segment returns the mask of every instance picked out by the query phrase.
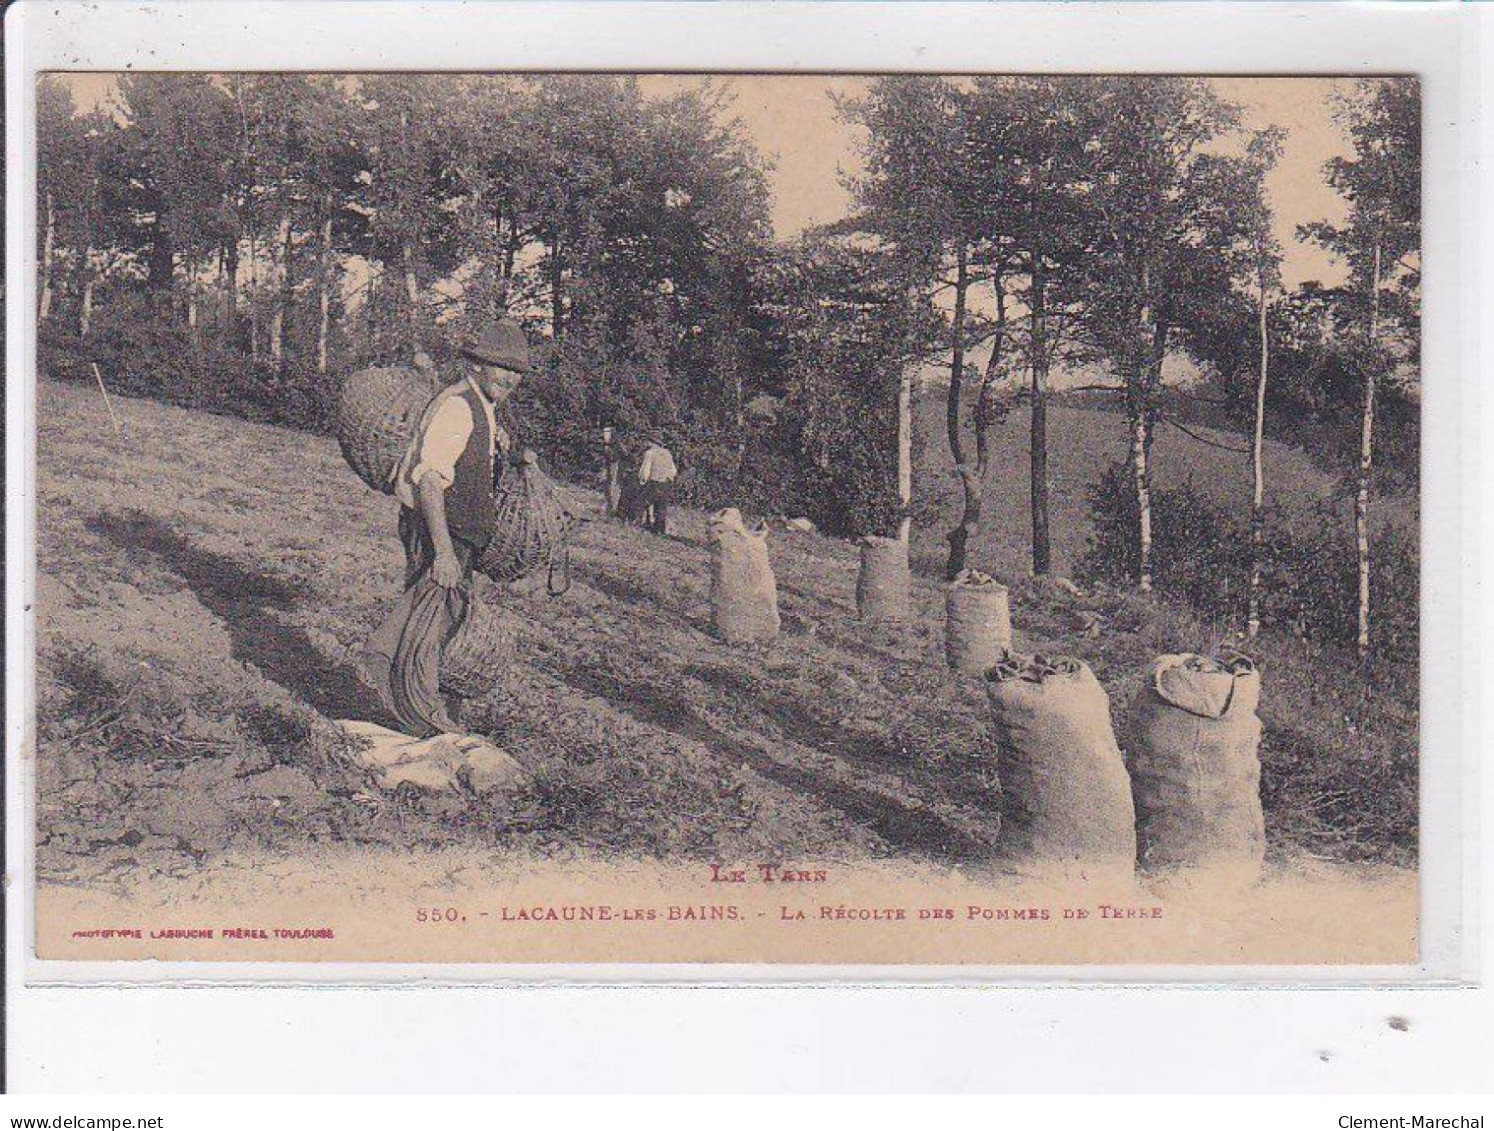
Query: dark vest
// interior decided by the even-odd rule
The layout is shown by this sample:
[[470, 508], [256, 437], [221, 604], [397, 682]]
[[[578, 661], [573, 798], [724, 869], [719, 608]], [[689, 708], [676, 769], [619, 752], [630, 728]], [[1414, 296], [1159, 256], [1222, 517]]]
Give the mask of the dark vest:
[[450, 535], [481, 551], [491, 539], [494, 527], [494, 467], [489, 455], [492, 440], [487, 415], [479, 396], [468, 383], [464, 383], [459, 396], [466, 401], [473, 420], [473, 428], [465, 449], [455, 465], [453, 481], [444, 496], [447, 524]]

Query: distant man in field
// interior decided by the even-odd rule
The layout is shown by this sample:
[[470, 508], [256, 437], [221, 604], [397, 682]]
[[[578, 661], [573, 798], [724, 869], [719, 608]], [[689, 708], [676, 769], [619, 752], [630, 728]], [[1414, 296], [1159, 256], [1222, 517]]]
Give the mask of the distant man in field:
[[423, 412], [407, 452], [396, 471], [395, 492], [400, 501], [399, 534], [406, 556], [405, 592], [391, 615], [367, 641], [360, 659], [365, 673], [403, 729], [417, 738], [458, 731], [438, 690], [441, 650], [466, 616], [473, 562], [493, 535], [495, 482], [512, 442], [495, 415], [532, 370], [527, 340], [518, 322], [505, 318], [464, 340], [461, 350], [466, 372], [439, 392]]
[[654, 435], [644, 453], [638, 472], [638, 480], [642, 490], [642, 501], [645, 508], [645, 524], [652, 532], [662, 535], [667, 534], [667, 509], [672, 498], [674, 482], [678, 473], [674, 458], [659, 436]]
[[601, 474], [605, 508], [605, 514], [609, 517], [618, 516], [622, 493], [622, 455], [619, 445], [615, 442], [613, 427], [607, 426], [602, 429], [602, 469]]

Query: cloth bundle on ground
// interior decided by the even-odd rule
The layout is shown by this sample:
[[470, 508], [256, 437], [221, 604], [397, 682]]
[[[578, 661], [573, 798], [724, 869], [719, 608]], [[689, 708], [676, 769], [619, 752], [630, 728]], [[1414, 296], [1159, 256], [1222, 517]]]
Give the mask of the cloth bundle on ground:
[[1141, 865], [1153, 873], [1194, 873], [1212, 883], [1250, 884], [1260, 877], [1266, 839], [1260, 795], [1260, 678], [1254, 662], [1241, 655], [1218, 661], [1190, 653], [1158, 657], [1138, 698], [1131, 767], [1137, 814]]
[[539, 469], [533, 453], [526, 451], [518, 465], [507, 468], [495, 490], [495, 519], [493, 536], [477, 557], [475, 568], [497, 582], [512, 582], [547, 567], [552, 569], [564, 563], [568, 533], [573, 521], [554, 482]]
[[761, 523], [751, 530], [745, 526], [741, 513], [735, 508], [726, 508], [711, 515], [710, 526], [714, 537], [711, 593], [714, 631], [727, 643], [766, 642], [778, 637], [781, 622], [777, 605], [777, 591], [766, 543], [768, 527]]
[[1087, 665], [1076, 659], [1008, 654], [987, 672], [987, 687], [995, 740], [998, 774], [1002, 793], [1000, 843], [1007, 859], [1035, 871], [1086, 876], [1128, 874], [1134, 870], [1136, 853], [1135, 820], [1129, 778], [1112, 728], [1108, 696]]
[[946, 587], [946, 658], [949, 668], [968, 674], [982, 674], [1004, 657], [1011, 648], [1012, 636], [1007, 589], [985, 574], [972, 569], [964, 569]]
[[911, 614], [911, 579], [906, 540], [869, 534], [860, 540], [861, 552], [856, 592], [858, 615], [866, 621], [905, 622]]
[[490, 691], [513, 660], [516, 650], [516, 627], [511, 615], [492, 599], [492, 595], [475, 587], [467, 602], [466, 615], [441, 652], [439, 682], [443, 690], [469, 698], [481, 698]]
[[355, 766], [367, 773], [379, 790], [392, 791], [404, 783], [434, 791], [483, 794], [492, 790], [519, 784], [528, 779], [528, 772], [507, 753], [480, 737], [462, 734], [442, 734], [420, 739], [372, 723], [353, 720], [338, 720], [338, 724], [351, 739], [349, 755]]
[[395, 470], [409, 448], [414, 430], [423, 410], [440, 387], [439, 378], [431, 370], [392, 367], [367, 369], [349, 375], [342, 383], [336, 408], [336, 430], [341, 450], [348, 464], [370, 488], [392, 494]]

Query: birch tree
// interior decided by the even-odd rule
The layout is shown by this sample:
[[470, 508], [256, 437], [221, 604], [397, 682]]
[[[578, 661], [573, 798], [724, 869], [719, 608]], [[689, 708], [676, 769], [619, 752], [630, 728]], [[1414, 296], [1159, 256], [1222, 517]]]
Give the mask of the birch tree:
[[57, 250], [60, 201], [66, 201], [73, 186], [65, 183], [78, 179], [75, 172], [78, 153], [78, 127], [72, 95], [54, 78], [43, 76], [38, 80], [37, 95], [38, 173], [37, 196], [37, 227], [39, 242], [37, 249], [37, 318], [40, 325], [48, 320], [53, 305], [54, 271]]
[[1414, 369], [1419, 332], [1421, 150], [1419, 85], [1414, 78], [1360, 80], [1339, 102], [1338, 117], [1352, 140], [1353, 155], [1334, 159], [1325, 167], [1328, 180], [1348, 202], [1348, 215], [1343, 225], [1310, 225], [1304, 232], [1344, 260], [1350, 271], [1349, 299], [1360, 328], [1359, 357], [1362, 379], [1358, 456], [1354, 472], [1354, 517], [1357, 566], [1357, 647], [1361, 658], [1369, 654], [1372, 645], [1371, 510], [1375, 456], [1377, 391], [1403, 363]]
[[1252, 486], [1250, 518], [1251, 546], [1247, 604], [1247, 638], [1254, 641], [1261, 628], [1261, 586], [1265, 547], [1265, 425], [1271, 357], [1270, 328], [1271, 293], [1280, 286], [1280, 248], [1271, 229], [1272, 216], [1265, 205], [1265, 174], [1280, 157], [1283, 139], [1282, 131], [1272, 130], [1251, 139], [1248, 155], [1252, 191], [1240, 202], [1246, 216], [1256, 284], [1256, 330], [1258, 361], [1251, 446]]
[[1240, 222], [1235, 202], [1228, 194], [1239, 181], [1222, 174], [1232, 163], [1211, 151], [1211, 143], [1238, 125], [1238, 108], [1221, 100], [1205, 80], [1159, 76], [1108, 76], [1090, 81], [1086, 101], [1094, 130], [1084, 149], [1091, 158], [1087, 198], [1093, 235], [1085, 267], [1085, 319], [1094, 341], [1122, 381], [1130, 436], [1127, 462], [1137, 515], [1137, 586], [1149, 593], [1153, 582], [1150, 454], [1164, 363], [1177, 330], [1231, 287], [1225, 259], [1212, 250], [1232, 243], [1232, 235], [1220, 232]]

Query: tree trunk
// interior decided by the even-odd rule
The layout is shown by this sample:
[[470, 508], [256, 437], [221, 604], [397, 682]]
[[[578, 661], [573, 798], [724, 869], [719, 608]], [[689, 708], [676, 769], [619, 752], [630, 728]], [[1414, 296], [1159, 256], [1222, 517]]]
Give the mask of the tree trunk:
[[196, 252], [188, 252], [186, 266], [186, 288], [187, 322], [190, 340], [194, 346], [198, 345], [198, 262]]
[[222, 280], [222, 319], [225, 332], [231, 340], [235, 336], [239, 265], [238, 238], [236, 234], [224, 243], [223, 254], [224, 270]]
[[226, 255], [225, 248], [220, 244], [217, 249], [217, 272], [216, 276], [218, 288], [218, 304], [216, 317], [221, 336], [227, 324], [224, 309], [224, 294], [226, 287]]
[[38, 322], [45, 322], [49, 316], [52, 302], [52, 265], [54, 250], [56, 223], [55, 209], [53, 195], [49, 188], [46, 194], [44, 242], [40, 260]]
[[1364, 383], [1361, 440], [1355, 503], [1355, 521], [1358, 567], [1358, 652], [1361, 658], [1367, 657], [1370, 646], [1370, 557], [1369, 522], [1370, 481], [1373, 464], [1373, 436], [1378, 364], [1376, 352], [1378, 335], [1379, 299], [1382, 265], [1382, 245], [1377, 236], [1374, 248], [1371, 299], [1367, 331], [1368, 345]]
[[508, 250], [512, 237], [509, 231], [512, 225], [512, 218], [505, 226], [505, 211], [501, 200], [494, 205], [494, 270], [495, 274], [492, 298], [494, 315], [501, 318], [508, 312], [511, 271], [511, 260]]
[[963, 488], [964, 506], [960, 520], [947, 536], [949, 550], [946, 566], [946, 580], [953, 580], [965, 567], [968, 540], [973, 527], [972, 511], [977, 522], [981, 505], [980, 484], [966, 463], [961, 433], [961, 408], [964, 368], [964, 336], [968, 286], [968, 250], [962, 238], [958, 241], [952, 329], [950, 378], [946, 402], [946, 429], [949, 448], [954, 466]]
[[328, 371], [328, 343], [330, 327], [332, 228], [332, 202], [330, 196], [325, 200], [325, 213], [322, 221], [318, 287], [319, 314], [316, 347], [316, 362], [318, 372], [324, 374]]
[[[745, 362], [738, 347], [742, 334], [742, 322], [733, 314], [729, 314], [724, 336], [726, 354], [723, 360], [731, 373], [733, 422], [735, 432], [734, 463], [731, 479], [735, 484], [741, 475], [747, 449], [747, 435], [744, 376]], [[738, 276], [733, 276], [734, 294], [740, 295], [745, 294], [745, 282]]]
[[1252, 452], [1253, 486], [1251, 513], [1251, 560], [1248, 597], [1247, 638], [1253, 640], [1257, 638], [1260, 628], [1261, 573], [1264, 554], [1264, 467], [1263, 454], [1264, 420], [1269, 368], [1268, 299], [1266, 275], [1263, 263], [1259, 275], [1259, 298], [1258, 325], [1260, 360], [1256, 392]]
[[79, 336], [86, 339], [90, 333], [91, 327], [95, 281], [94, 275], [91, 271], [87, 277], [82, 290], [79, 318]]
[[1002, 271], [998, 266], [993, 277], [997, 316], [997, 324], [992, 343], [992, 350], [988, 358], [978, 394], [975, 418], [976, 466], [979, 480], [983, 483], [989, 464], [989, 434], [994, 421], [993, 401], [995, 385], [999, 374], [1007, 333], [1006, 297]]
[[520, 232], [516, 215], [511, 214], [508, 223], [508, 234], [502, 257], [503, 286], [502, 291], [502, 309], [498, 312], [500, 316], [508, 314], [510, 305], [515, 262], [521, 239]]
[[259, 271], [258, 260], [258, 248], [255, 233], [251, 229], [249, 241], [250, 287], [249, 297], [251, 340], [251, 358], [257, 362], [260, 357]]
[[277, 273], [277, 288], [270, 331], [270, 351], [272, 363], [279, 365], [284, 362], [286, 331], [293, 290], [292, 265], [293, 236], [289, 211], [282, 214], [278, 224], [276, 247], [280, 257]]
[[564, 311], [563, 274], [564, 265], [562, 255], [561, 237], [558, 229], [554, 235], [550, 260], [550, 273], [552, 340], [557, 344], [562, 340]]
[[368, 277], [365, 288], [364, 312], [366, 319], [366, 346], [369, 359], [377, 356], [379, 340], [378, 308], [377, 301], [382, 272], [376, 264], [369, 262], [368, 267]]
[[1047, 394], [1049, 362], [1046, 339], [1046, 274], [1043, 253], [1035, 249], [1032, 255], [1030, 316], [1031, 360], [1030, 499], [1032, 530], [1033, 571], [1035, 575], [1047, 575], [1051, 570], [1051, 549], [1048, 504], [1047, 437]]
[[402, 247], [402, 270], [406, 295], [408, 318], [408, 343], [411, 356], [421, 351], [420, 332], [420, 297], [416, 264], [412, 245], [407, 240]]
[[80, 297], [77, 322], [78, 333], [81, 338], [87, 336], [91, 326], [94, 282], [95, 272], [91, 245], [85, 244], [78, 258], [75, 285]]
[[898, 396], [898, 492], [900, 508], [903, 515], [900, 525], [899, 538], [906, 544], [910, 530], [911, 520], [907, 513], [911, 504], [912, 484], [912, 366], [904, 364], [901, 371]]
[[175, 251], [172, 236], [164, 218], [163, 209], [158, 209], [156, 219], [152, 227], [152, 237], [148, 264], [147, 287], [157, 312], [168, 311], [172, 308], [171, 295], [174, 282], [175, 264]]
[[1148, 429], [1144, 413], [1138, 412], [1133, 414], [1132, 429], [1132, 460], [1135, 494], [1138, 510], [1138, 530], [1139, 546], [1138, 569], [1138, 588], [1143, 594], [1152, 590], [1152, 541], [1148, 462]]
[[[1140, 279], [1141, 305], [1139, 314], [1138, 355], [1134, 371], [1134, 399], [1132, 417], [1132, 467], [1138, 519], [1138, 590], [1147, 594], [1153, 589], [1152, 535], [1149, 459], [1151, 438], [1151, 420], [1154, 382], [1160, 382], [1160, 362], [1156, 360], [1159, 330], [1154, 314], [1150, 292], [1151, 278], [1148, 266], [1143, 264]], [[1165, 338], [1160, 348], [1165, 349]]]

